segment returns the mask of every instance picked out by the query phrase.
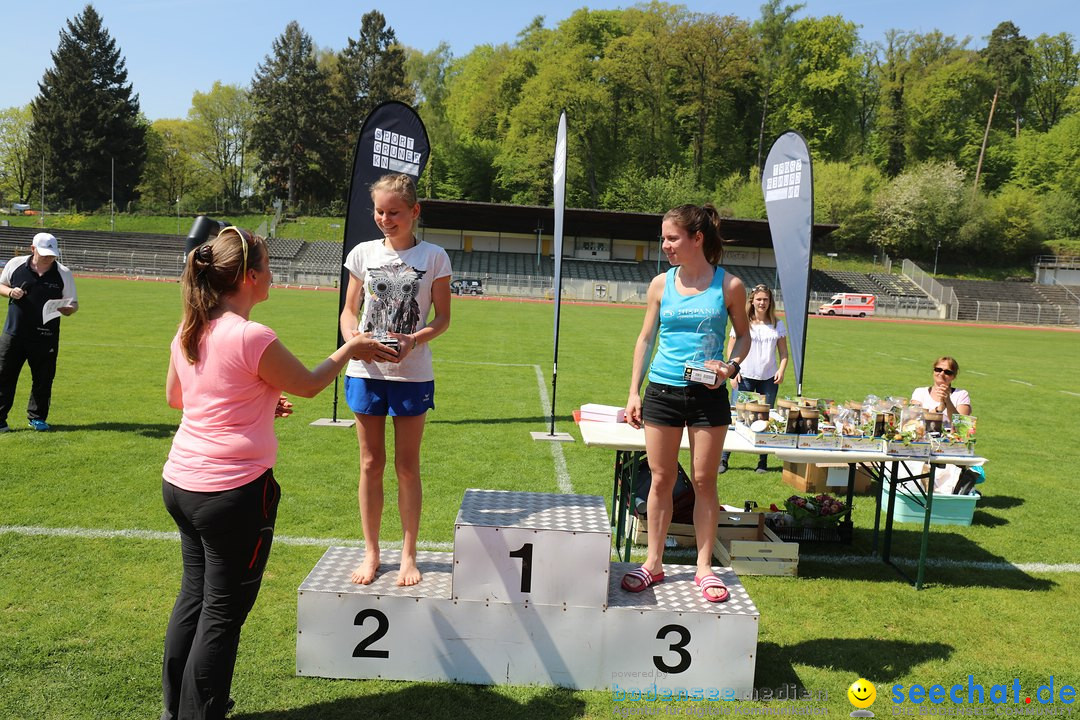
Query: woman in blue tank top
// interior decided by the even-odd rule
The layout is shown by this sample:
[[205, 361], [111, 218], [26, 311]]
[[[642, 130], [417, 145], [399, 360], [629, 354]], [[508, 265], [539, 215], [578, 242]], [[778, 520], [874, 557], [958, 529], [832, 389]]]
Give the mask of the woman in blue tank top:
[[[662, 249], [673, 267], [666, 273], [655, 277], [648, 288], [646, 316], [635, 346], [626, 418], [631, 427], [645, 427], [646, 448], [652, 481], [647, 503], [648, 553], [644, 564], [622, 578], [622, 588], [637, 593], [663, 580], [662, 554], [673, 508], [672, 493], [677, 476], [679, 448], [684, 426], [689, 435], [695, 496], [694, 521], [698, 552], [695, 579], [706, 602], [722, 602], [728, 598], [728, 590], [710, 569], [719, 508], [716, 483], [720, 458], [730, 420], [730, 403], [724, 382], [738, 373], [740, 360], [746, 357], [751, 344], [743, 281], [719, 268], [722, 255], [719, 214], [710, 203], [703, 207], [685, 205], [672, 209], [663, 217]], [[701, 364], [717, 373], [717, 383], [707, 386], [684, 378], [687, 364]], [[736, 340], [727, 363], [717, 360], [730, 316]], [[659, 344], [648, 373], [649, 382], [642, 402], [640, 388], [654, 343]], [[702, 351], [704, 338], [715, 351]]]

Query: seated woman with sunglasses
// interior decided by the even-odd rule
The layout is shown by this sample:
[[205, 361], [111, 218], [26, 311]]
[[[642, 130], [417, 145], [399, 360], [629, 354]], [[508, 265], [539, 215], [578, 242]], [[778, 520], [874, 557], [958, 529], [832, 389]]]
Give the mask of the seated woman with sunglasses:
[[952, 383], [958, 372], [958, 362], [953, 358], [946, 355], [937, 359], [933, 367], [933, 382], [931, 386], [917, 388], [912, 392], [911, 400], [923, 406], [927, 411], [943, 413], [945, 422], [949, 423], [954, 414], [970, 415], [972, 411], [969, 393], [965, 390], [952, 387]]
[[273, 418], [290, 414], [291, 406], [280, 393], [312, 397], [332, 382], [350, 358], [390, 360], [395, 352], [365, 334], [356, 334], [311, 371], [278, 340], [273, 330], [248, 318], [254, 306], [268, 299], [271, 277], [266, 241], [232, 226], [190, 253], [182, 275], [183, 319], [173, 340], [165, 391], [169, 405], [184, 412], [163, 470], [162, 499], [180, 532], [183, 571], [180, 589], [166, 630], [163, 667], [164, 720], [223, 718], [230, 704], [229, 694], [241, 630], [258, 592], [272, 542], [280, 491], [273, 473], [277, 452]]
[[[950, 356], [942, 356], [936, 360], [933, 366], [933, 385], [917, 387], [912, 393], [911, 402], [921, 404], [927, 411], [942, 413], [944, 424], [949, 427], [954, 414], [970, 415], [972, 411], [969, 393], [965, 390], [952, 387], [952, 383], [958, 372], [958, 362]], [[935, 474], [935, 493], [952, 493], [960, 478], [961, 470], [958, 466], [948, 465], [937, 470]], [[901, 463], [901, 476], [913, 474], [907, 463]], [[923, 473], [927, 470], [929, 466], [924, 466]]]

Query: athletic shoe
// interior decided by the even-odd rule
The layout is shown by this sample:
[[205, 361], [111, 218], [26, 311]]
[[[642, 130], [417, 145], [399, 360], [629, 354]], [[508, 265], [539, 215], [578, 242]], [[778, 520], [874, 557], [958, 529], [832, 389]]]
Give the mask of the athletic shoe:
[[727, 472], [728, 468], [727, 464], [725, 462], [721, 462], [718, 468], [718, 474], [723, 474]]
[[9, 432], [12, 430], [11, 429], [6, 422], [0, 422], [0, 434]]
[[48, 431], [51, 429], [49, 424], [43, 420], [37, 419], [29, 420], [29, 427], [37, 431], [42, 431], [40, 432]]

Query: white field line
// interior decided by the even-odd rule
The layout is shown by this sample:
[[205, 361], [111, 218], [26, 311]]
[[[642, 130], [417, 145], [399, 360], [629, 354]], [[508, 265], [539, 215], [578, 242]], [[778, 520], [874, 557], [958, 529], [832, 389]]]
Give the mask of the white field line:
[[[178, 542], [180, 535], [176, 532], [131, 529], [125, 530], [111, 530], [73, 527], [61, 528], [34, 526], [0, 525], [0, 534], [12, 534], [22, 536], [42, 536], [81, 539], [115, 539], [152, 540]], [[971, 569], [989, 571], [1008, 571], [1045, 574], [1080, 573], [1080, 563], [1020, 563], [977, 561], [963, 561], [940, 558], [928, 558], [925, 565], [938, 568]], [[324, 538], [279, 535], [274, 538], [275, 543], [291, 546], [316, 547], [342, 546], [363, 547], [362, 540], [328, 537]], [[800, 560], [830, 565], [869, 565], [880, 564], [881, 560], [874, 556], [861, 555], [853, 556], [813, 555], [801, 554]], [[420, 541], [417, 549], [433, 551], [451, 551], [454, 544], [447, 542], [426, 542]], [[692, 549], [666, 549], [665, 555], [676, 557], [693, 557], [697, 552]], [[897, 564], [916, 566], [917, 560], [896, 558], [892, 561]], [[384, 548], [398, 547], [397, 543], [384, 543]], [[643, 549], [632, 555], [644, 557]]]
[[[55, 528], [35, 526], [18, 526], [0, 525], [0, 534], [14, 534], [24, 536], [41, 536], [86, 539], [125, 539], [179, 541], [179, 533], [174, 531], [160, 531], [131, 529], [125, 530], [110, 530], [86, 528]], [[276, 535], [273, 543], [294, 546], [328, 547], [333, 546], [350, 546], [363, 547], [363, 542], [354, 538], [350, 539], [328, 537], [322, 538]], [[429, 542], [419, 541], [417, 549], [435, 551], [449, 551], [453, 549], [453, 542]], [[400, 543], [384, 542], [383, 547], [400, 547]]]
[[1013, 383], [1020, 384], [1031, 387], [1035, 387], [1035, 385], [1031, 383], [1024, 381], [1010, 378], [1009, 381]]
[[[480, 365], [503, 367], [516, 367], [533, 368], [537, 380], [542, 413], [545, 418], [549, 418], [552, 412], [551, 403], [547, 390], [541, 367], [537, 364], [515, 363], [504, 363], [477, 361], [457, 361], [451, 360], [442, 362], [457, 364]], [[557, 485], [561, 494], [573, 494], [573, 488], [561, 442], [550, 442], [549, 444], [555, 466]]]
[[972, 370], [967, 370], [968, 373], [981, 376], [987, 376], [988, 374], [983, 372]]
[[[552, 440], [549, 444], [555, 464], [557, 481], [560, 493], [570, 495], [573, 491], [568, 469], [562, 447], [562, 442]], [[539, 390], [544, 417], [551, 417], [552, 409], [541, 367], [533, 364]]]
[[1059, 391], [1065, 394], [1077, 397], [1080, 397], [1080, 393], [1073, 392], [1065, 390], [1061, 390]]

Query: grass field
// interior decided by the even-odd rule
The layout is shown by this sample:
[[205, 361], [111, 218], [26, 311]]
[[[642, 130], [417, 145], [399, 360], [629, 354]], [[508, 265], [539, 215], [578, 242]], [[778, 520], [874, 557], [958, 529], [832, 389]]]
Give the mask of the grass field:
[[[1070, 483], [1080, 462], [1078, 334], [1058, 331], [811, 318], [803, 391], [813, 396], [855, 400], [868, 393], [904, 395], [928, 381], [933, 358], [948, 353], [961, 362], [957, 385], [971, 391], [988, 476], [972, 527], [934, 527], [926, 589], [917, 593], [890, 568], [868, 559], [873, 501], [857, 499], [853, 546], [804, 547], [798, 578], [746, 577], [744, 581], [761, 614], [755, 686], [827, 689], [829, 714], [850, 713], [845, 689], [860, 675], [878, 684], [877, 712], [887, 712], [887, 686], [962, 682], [970, 674], [988, 686], [1018, 678], [1028, 694], [1054, 676], [1058, 686], [1080, 682], [1080, 664], [1073, 645], [1080, 608], [1080, 564]], [[160, 496], [160, 471], [180, 415], [163, 401], [168, 346], [180, 313], [177, 284], [80, 278], [80, 313], [64, 322], [49, 435], [22, 428], [30, 373], [25, 369], [10, 421], [19, 431], [0, 436], [0, 718], [151, 718], [160, 712], [160, 657], [163, 633], [180, 578], [179, 546]], [[295, 416], [277, 422], [280, 452], [276, 473], [283, 487], [275, 545], [260, 597], [244, 631], [233, 692], [239, 703], [234, 717], [267, 720], [369, 717], [602, 718], [619, 709], [606, 693], [537, 688], [489, 688], [381, 681], [335, 681], [295, 677], [296, 589], [329, 544], [360, 538], [356, 507], [357, 451], [353, 431], [310, 428], [308, 422], [331, 413], [332, 390], [312, 400], [297, 399]], [[530, 441], [527, 431], [547, 428], [541, 394], [550, 394], [552, 315], [549, 304], [455, 300], [451, 330], [436, 342], [437, 409], [429, 415], [423, 458], [425, 500], [420, 539], [433, 548], [449, 542], [462, 492], [468, 487], [557, 492], [559, 484], [554, 453], [562, 450], [573, 491], [610, 497], [611, 453], [575, 443], [557, 446]], [[570, 410], [586, 402], [622, 404], [642, 309], [572, 305], [563, 307], [557, 404], [560, 429], [573, 432]], [[252, 316], [274, 327], [284, 342], [310, 364], [326, 356], [334, 340], [337, 293], [278, 290]], [[751, 458], [738, 456], [733, 469], [719, 479], [721, 500], [738, 505], [750, 498], [765, 506], [791, 495], [778, 470], [757, 476]], [[894, 557], [916, 557], [919, 533], [914, 525], [899, 525], [894, 539]], [[401, 538], [392, 501], [383, 524], [388, 540]]]

